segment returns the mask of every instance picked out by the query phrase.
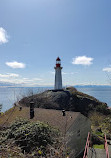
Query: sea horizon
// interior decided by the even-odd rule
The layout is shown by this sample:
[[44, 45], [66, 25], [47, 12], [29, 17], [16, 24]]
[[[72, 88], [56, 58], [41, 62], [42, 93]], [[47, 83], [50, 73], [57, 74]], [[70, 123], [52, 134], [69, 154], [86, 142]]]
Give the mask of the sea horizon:
[[[22, 85], [24, 86], [20, 85], [19, 86], [17, 85], [12, 85], [6, 86], [8, 85], [4, 86], [6, 85], [1, 86], [0, 84], [0, 88], [8, 88], [6, 87], [11, 88], [11, 87], [14, 88], [39, 88], [37, 87], [44, 88], [49, 87], [50, 88], [54, 88], [54, 86], [52, 85], [44, 85], [30, 86], [26, 86]], [[111, 87], [111, 85], [106, 85], [102, 84], [104, 85], [89, 84], [78, 84], [80, 85], [76, 84], [78, 85], [63, 85], [63, 88], [68, 87]]]
[[[24, 86], [19, 87], [5, 86], [6, 87], [2, 86], [2, 88], [0, 85], [0, 104], [2, 104], [3, 105], [2, 112], [4, 112], [12, 107], [13, 107], [14, 103], [21, 99], [22, 98], [26, 96], [28, 96], [33, 93], [34, 94], [40, 93], [46, 90], [52, 90], [53, 88], [53, 86], [49, 86], [35, 87], [22, 87]], [[74, 85], [76, 86], [72, 86], [74, 87], [79, 91], [87, 94], [94, 97], [100, 101], [106, 103], [107, 103], [108, 106], [111, 107], [111, 86], [105, 85]], [[65, 86], [62, 88], [68, 87], [70, 86]]]

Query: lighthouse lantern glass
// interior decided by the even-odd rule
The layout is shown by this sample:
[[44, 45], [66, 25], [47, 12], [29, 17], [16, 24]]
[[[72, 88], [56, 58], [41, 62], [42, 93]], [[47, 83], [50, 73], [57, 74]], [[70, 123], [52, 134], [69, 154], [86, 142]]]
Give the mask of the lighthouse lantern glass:
[[61, 64], [61, 61], [56, 61], [56, 64]]

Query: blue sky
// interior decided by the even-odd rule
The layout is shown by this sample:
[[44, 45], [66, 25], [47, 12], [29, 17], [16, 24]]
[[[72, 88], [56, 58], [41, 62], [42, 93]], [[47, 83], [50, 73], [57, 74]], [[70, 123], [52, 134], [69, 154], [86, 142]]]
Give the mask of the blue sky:
[[4, 0], [0, 0], [0, 82], [7, 82], [17, 84], [22, 84], [26, 86], [45, 86], [54, 84], [54, 71], [55, 61], [58, 56], [61, 58], [63, 69], [63, 86], [71, 85], [84, 84], [89, 84], [106, 85], [110, 84], [111, 64], [111, 0], [18, 0], [9, 0], [11, 1]]

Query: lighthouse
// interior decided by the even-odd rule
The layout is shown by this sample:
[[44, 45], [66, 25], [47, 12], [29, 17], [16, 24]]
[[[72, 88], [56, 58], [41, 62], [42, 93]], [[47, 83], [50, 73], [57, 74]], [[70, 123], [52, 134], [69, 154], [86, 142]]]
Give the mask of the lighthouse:
[[61, 72], [62, 68], [61, 65], [61, 61], [59, 57], [56, 59], [56, 66], [54, 67], [55, 69], [55, 85], [54, 89], [57, 90], [62, 90], [62, 77]]

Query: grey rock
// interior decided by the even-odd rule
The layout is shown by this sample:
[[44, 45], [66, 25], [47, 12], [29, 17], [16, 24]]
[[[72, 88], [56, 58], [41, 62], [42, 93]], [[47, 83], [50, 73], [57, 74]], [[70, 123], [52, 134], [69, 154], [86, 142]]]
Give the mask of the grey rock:
[[45, 91], [42, 93], [37, 94], [32, 96], [26, 97], [20, 100], [19, 103], [20, 104], [23, 106], [30, 106], [30, 102], [33, 100], [35, 104], [35, 107], [38, 107], [52, 109], [64, 110], [62, 109], [73, 111], [78, 111], [84, 114], [85, 115], [87, 115], [89, 111], [97, 109], [100, 110], [104, 108], [104, 111], [107, 112], [108, 112], [108, 107], [106, 103], [101, 102], [95, 98], [86, 94], [79, 92], [74, 88], [70, 87], [72, 88], [68, 88], [65, 90], [56, 91], [54, 90], [49, 90]]

